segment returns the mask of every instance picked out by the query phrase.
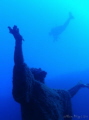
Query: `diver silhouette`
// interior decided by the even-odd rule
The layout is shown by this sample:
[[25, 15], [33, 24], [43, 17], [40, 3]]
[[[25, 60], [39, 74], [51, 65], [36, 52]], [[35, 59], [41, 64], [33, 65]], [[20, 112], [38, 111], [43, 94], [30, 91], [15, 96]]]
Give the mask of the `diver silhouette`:
[[[19, 30], [16, 25], [13, 28], [9, 27], [9, 32], [14, 36], [15, 40], [15, 44], [14, 59], [13, 78], [13, 88], [12, 92], [14, 100], [20, 104], [21, 106], [21, 108], [22, 120], [72, 120], [71, 116], [73, 116], [72, 112], [71, 99], [78, 91], [81, 88], [85, 87], [89, 88], [89, 84], [84, 84], [80, 83], [76, 85], [72, 88], [68, 90], [52, 89], [46, 86], [44, 80], [47, 74], [47, 72], [46, 72], [40, 68], [39, 69], [35, 68], [29, 68], [24, 61], [23, 53], [22, 51], [22, 47], [23, 37], [20, 35]], [[35, 58], [34, 62], [36, 60]]]
[[54, 41], [57, 41], [60, 34], [65, 30], [72, 19], [74, 19], [74, 18], [71, 12], [69, 12], [69, 17], [68, 18], [63, 25], [52, 28], [50, 32], [49, 33], [50, 36], [52, 36]]

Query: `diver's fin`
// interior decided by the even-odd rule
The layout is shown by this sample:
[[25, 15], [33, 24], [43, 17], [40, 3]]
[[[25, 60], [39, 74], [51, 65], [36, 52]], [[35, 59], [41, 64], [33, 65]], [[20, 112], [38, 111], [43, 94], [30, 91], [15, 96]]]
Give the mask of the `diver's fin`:
[[70, 11], [69, 14], [70, 19], [74, 19], [74, 17]]

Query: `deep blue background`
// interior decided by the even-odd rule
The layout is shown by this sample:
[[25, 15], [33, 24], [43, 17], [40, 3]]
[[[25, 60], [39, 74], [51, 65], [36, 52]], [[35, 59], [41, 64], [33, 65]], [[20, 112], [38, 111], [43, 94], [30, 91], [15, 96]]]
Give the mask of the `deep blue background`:
[[[88, 83], [89, 81], [89, 15], [88, 10], [89, 12], [89, 6], [88, 8], [89, 1], [87, 0], [31, 0], [33, 1], [25, 0], [1, 0], [0, 3], [0, 120], [21, 120], [20, 108], [19, 104], [14, 101], [12, 97], [12, 72], [14, 63], [13, 62], [14, 44], [15, 44], [13, 36], [10, 35], [8, 30], [7, 27], [8, 25], [12, 26], [15, 24], [20, 28], [20, 32], [25, 40], [23, 43], [23, 50], [25, 61], [29, 66], [30, 67], [35, 67], [39, 68], [40, 67], [48, 72], [47, 78], [46, 79], [46, 83], [49, 87], [53, 88], [64, 89], [66, 90], [72, 87], [77, 84], [81, 79], [83, 83]], [[89, 91], [89, 90], [85, 88], [80, 90], [72, 100], [73, 107], [73, 111], [75, 116], [74, 120], [80, 119], [83, 120], [87, 118], [80, 118], [79, 117], [79, 115], [84, 115], [88, 117], [87, 120], [89, 120]], [[60, 35], [60, 39], [56, 42], [53, 42], [53, 38], [49, 36], [50, 29], [56, 26], [61, 25], [65, 22], [68, 17], [68, 12], [72, 12], [72, 13], [75, 18], [76, 19], [72, 20], [64, 32]]]

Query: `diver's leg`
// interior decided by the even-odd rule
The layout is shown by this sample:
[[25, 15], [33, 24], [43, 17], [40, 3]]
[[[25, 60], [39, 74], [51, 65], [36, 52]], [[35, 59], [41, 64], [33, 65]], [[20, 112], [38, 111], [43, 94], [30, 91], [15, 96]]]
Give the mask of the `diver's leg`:
[[53, 42], [59, 41], [58, 40], [58, 36], [54, 36], [53, 38]]

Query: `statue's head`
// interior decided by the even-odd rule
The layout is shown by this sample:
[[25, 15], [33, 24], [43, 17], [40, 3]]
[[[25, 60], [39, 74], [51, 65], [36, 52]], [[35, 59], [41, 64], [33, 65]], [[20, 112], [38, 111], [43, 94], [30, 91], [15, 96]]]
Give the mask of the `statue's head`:
[[36, 69], [38, 68], [31, 68], [31, 71], [34, 76], [35, 79], [43, 83], [44, 83], [44, 80], [47, 74], [48, 73], [44, 71], [40, 68]]

